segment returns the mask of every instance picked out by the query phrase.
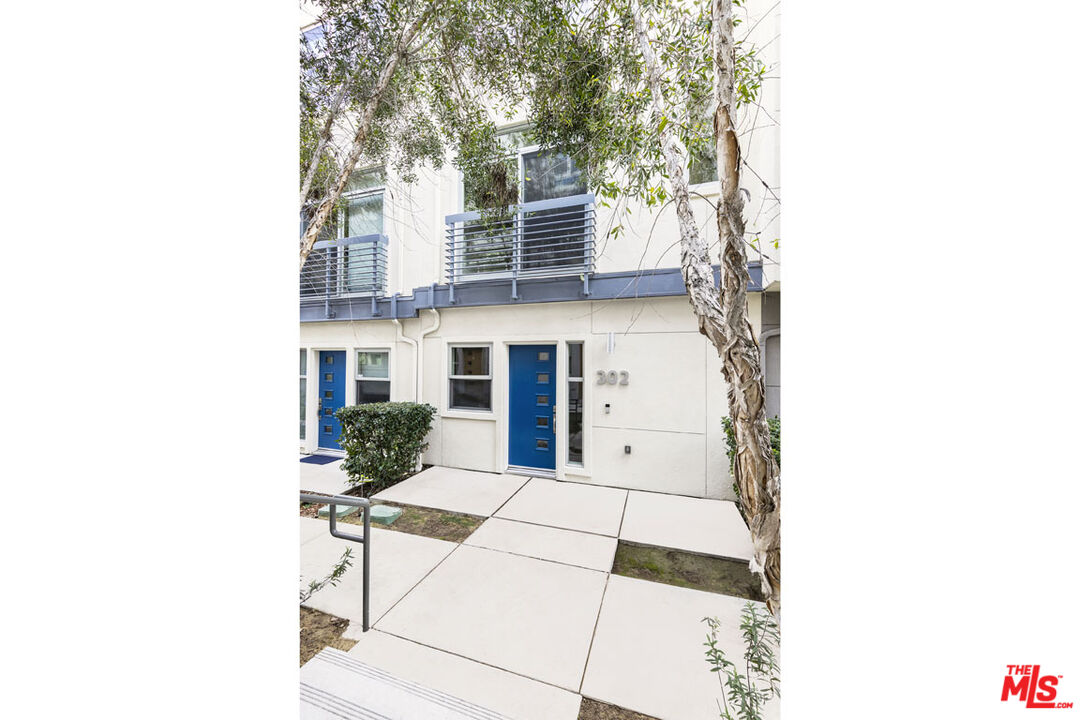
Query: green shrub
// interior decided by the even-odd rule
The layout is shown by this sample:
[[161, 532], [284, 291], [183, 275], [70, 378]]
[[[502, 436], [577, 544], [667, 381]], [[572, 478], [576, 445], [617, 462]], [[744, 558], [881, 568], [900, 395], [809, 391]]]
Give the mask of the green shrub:
[[[733, 424], [730, 417], [723, 417], [722, 421], [726, 438], [726, 453], [729, 460], [729, 471], [734, 476], [734, 464], [736, 445]], [[779, 469], [781, 459], [780, 424], [780, 417], [768, 418], [772, 451], [774, 458]], [[732, 483], [737, 499], [740, 495], [737, 483]]]
[[428, 446], [425, 439], [431, 428], [435, 409], [432, 405], [407, 402], [387, 402], [366, 404], [341, 408], [335, 416], [341, 421], [342, 430], [340, 443], [347, 455], [342, 465], [352, 485], [364, 483], [364, 495], [368, 496], [402, 479], [415, 468], [421, 454]]

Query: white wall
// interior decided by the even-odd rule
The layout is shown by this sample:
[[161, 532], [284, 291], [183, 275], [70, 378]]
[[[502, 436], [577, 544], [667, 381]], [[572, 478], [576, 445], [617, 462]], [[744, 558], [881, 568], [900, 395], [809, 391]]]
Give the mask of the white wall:
[[[422, 400], [439, 408], [423, 462], [490, 472], [504, 472], [508, 464], [508, 347], [515, 343], [553, 343], [557, 345], [557, 477], [581, 482], [697, 496], [731, 497], [721, 418], [727, 414], [725, 385], [716, 352], [698, 329], [685, 297], [556, 303], [440, 310], [441, 327], [423, 340]], [[415, 400], [415, 351], [409, 344], [395, 340], [397, 331], [390, 320], [301, 324], [301, 347], [311, 350], [310, 367], [317, 368], [317, 349], [348, 350], [346, 403], [355, 402], [356, 349], [390, 348], [393, 400]], [[448, 410], [448, 345], [460, 342], [492, 343], [492, 412]], [[584, 342], [584, 461], [581, 467], [568, 464], [566, 449], [567, 342]], [[309, 371], [308, 406], [308, 439], [302, 449], [314, 452], [318, 377]], [[421, 318], [402, 320], [403, 335], [415, 339], [435, 323], [432, 311], [425, 310]], [[628, 385], [597, 384], [597, 370], [629, 372]], [[751, 317], [758, 328], [761, 301], [756, 293], [751, 296]], [[614, 333], [614, 348], [609, 353], [609, 333]]]

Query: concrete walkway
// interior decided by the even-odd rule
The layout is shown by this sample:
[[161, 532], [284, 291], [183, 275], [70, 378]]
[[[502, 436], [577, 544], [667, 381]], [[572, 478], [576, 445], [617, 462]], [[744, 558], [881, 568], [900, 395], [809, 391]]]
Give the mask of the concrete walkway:
[[[618, 539], [732, 558], [748, 558], [749, 534], [732, 503], [503, 475], [431, 468], [375, 496], [380, 499], [485, 516], [487, 520], [461, 544], [372, 528], [372, 631], [360, 632], [360, 554], [339, 586], [318, 592], [308, 605], [353, 621], [345, 636], [359, 641], [347, 656], [395, 676], [511, 718], [526, 720], [576, 720], [582, 695], [665, 720], [715, 720], [721, 687], [704, 659], [705, 616], [719, 617], [723, 628], [718, 642], [731, 658], [743, 656], [738, 622], [744, 599], [610, 575]], [[325, 520], [301, 518], [302, 573], [306, 579], [324, 576], [348, 543], [329, 537]], [[770, 717], [778, 717], [778, 702], [773, 703]]]
[[350, 488], [345, 472], [341, 468], [342, 460], [338, 459], [326, 464], [300, 463], [300, 490], [326, 494], [340, 494]]

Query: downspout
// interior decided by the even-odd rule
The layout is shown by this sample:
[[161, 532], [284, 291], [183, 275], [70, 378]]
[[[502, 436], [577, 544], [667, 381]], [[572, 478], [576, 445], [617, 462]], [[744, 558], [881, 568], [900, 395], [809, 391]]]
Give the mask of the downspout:
[[[414, 350], [414, 357], [417, 357], [417, 348], [418, 346], [416, 341], [404, 335], [402, 325], [397, 317], [397, 298], [400, 293], [395, 293], [391, 299], [391, 311], [392, 321], [396, 327], [397, 341], [400, 342], [404, 341], [412, 346]], [[415, 402], [419, 402], [419, 397], [418, 395]]]
[[429, 335], [439, 329], [441, 322], [441, 317], [439, 312], [434, 306], [434, 287], [431, 293], [432, 304], [431, 309], [434, 314], [435, 320], [433, 326], [421, 332], [419, 338], [417, 353], [416, 392], [417, 402], [419, 402], [422, 395], [423, 365], [423, 340]]

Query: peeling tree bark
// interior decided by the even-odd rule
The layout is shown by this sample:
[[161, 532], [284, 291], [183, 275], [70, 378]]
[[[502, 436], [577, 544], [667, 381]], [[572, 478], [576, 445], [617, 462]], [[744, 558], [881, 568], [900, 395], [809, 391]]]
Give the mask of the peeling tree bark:
[[[717, 94], [727, 100], [719, 102], [716, 118], [718, 170], [721, 178], [722, 196], [717, 215], [721, 239], [721, 288], [716, 287], [706, 245], [697, 230], [690, 204], [686, 168], [686, 149], [673, 132], [672, 115], [663, 94], [660, 66], [649, 40], [639, 7], [634, 14], [635, 37], [644, 61], [645, 73], [680, 228], [681, 268], [691, 306], [698, 318], [699, 330], [713, 343], [720, 355], [728, 388], [728, 402], [736, 437], [735, 475], [755, 548], [751, 569], [759, 576], [769, 609], [778, 618], [780, 613], [779, 534], [779, 485], [764, 406], [764, 389], [758, 347], [746, 315], [746, 290], [749, 280], [743, 241], [742, 201], [738, 184], [740, 159], [738, 141], [734, 129], [734, 45], [731, 39], [730, 0], [714, 0], [714, 39], [718, 59], [723, 54], [726, 82], [718, 83]], [[728, 29], [725, 40], [716, 41], [718, 5], [726, 4]]]
[[418, 33], [441, 3], [441, 0], [434, 0], [425, 10], [402, 34], [382, 69], [369, 98], [357, 120], [357, 128], [349, 151], [333, 187], [317, 208], [303, 236], [300, 253], [300, 268], [302, 269], [317, 239], [342, 193], [365, 148], [367, 138], [377, 109], [400, 63], [406, 59], [407, 50]]
[[333, 124], [339, 112], [348, 88], [348, 83], [344, 82], [341, 86], [335, 96], [320, 134], [318, 142], [304, 177], [300, 191], [299, 206], [301, 212], [307, 201], [313, 180], [320, 162], [321, 155], [332, 133]]
[[634, 13], [635, 35], [643, 57], [653, 110], [659, 123], [664, 117], [668, 119], [659, 133], [680, 230], [681, 268], [690, 303], [699, 321], [700, 332], [710, 339], [717, 348], [722, 347], [725, 341], [721, 295], [715, 284], [712, 266], [709, 261], [707, 245], [698, 232], [690, 202], [689, 186], [686, 176], [686, 148], [673, 132], [670, 112], [662, 92], [661, 77], [658, 62], [649, 40], [640, 11]]
[[752, 536], [755, 556], [750, 568], [761, 576], [763, 592], [773, 616], [780, 617], [780, 500], [779, 471], [773, 456], [765, 406], [765, 391], [758, 344], [747, 316], [746, 294], [749, 281], [744, 239], [743, 202], [740, 189], [741, 154], [735, 124], [735, 49], [731, 0], [712, 0], [715, 99], [714, 130], [721, 195], [716, 214], [720, 240], [721, 294], [725, 342], [719, 348], [728, 389], [728, 404], [736, 441], [734, 473]]

